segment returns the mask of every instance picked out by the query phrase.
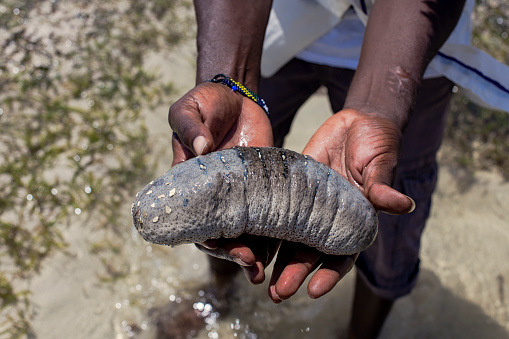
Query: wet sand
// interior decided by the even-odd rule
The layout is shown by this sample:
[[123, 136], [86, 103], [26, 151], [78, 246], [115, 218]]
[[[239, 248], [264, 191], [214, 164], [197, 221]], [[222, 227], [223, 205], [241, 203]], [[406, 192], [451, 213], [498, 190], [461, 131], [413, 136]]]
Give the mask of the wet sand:
[[[479, 172], [470, 176], [445, 163], [441, 163], [439, 180], [430, 219], [422, 241], [421, 272], [415, 291], [396, 302], [380, 338], [509, 338], [509, 215], [509, 185], [495, 172]], [[129, 275], [112, 283], [101, 282], [103, 269], [98, 257], [89, 253], [90, 243], [101, 238], [102, 233], [92, 228], [93, 222], [78, 220], [63, 232], [70, 245], [67, 254], [59, 253], [46, 262], [41, 273], [31, 284], [37, 313], [33, 325], [37, 338], [155, 338], [155, 330], [149, 313], [161, 307], [171, 307], [199, 301], [198, 289], [208, 280], [205, 256], [190, 245], [171, 248], [146, 244], [132, 229], [129, 213], [130, 201], [126, 201], [124, 252], [123, 258], [114, 259], [113, 265], [127, 265]], [[209, 316], [207, 327], [198, 334], [198, 338], [334, 338], [346, 328], [353, 287], [353, 274], [349, 274], [329, 295], [318, 300], [310, 300], [303, 291], [280, 305], [273, 305], [266, 295], [267, 285], [251, 286], [239, 275], [234, 311], [217, 319]], [[325, 95], [317, 94], [301, 109], [285, 146], [300, 152], [314, 131], [330, 114]], [[176, 86], [185, 92], [194, 82], [193, 47], [186, 47], [180, 55], [173, 55], [163, 63], [159, 57], [152, 61], [166, 77], [178, 79]], [[158, 172], [162, 174], [170, 165], [169, 130], [166, 121], [167, 106], [146, 114], [153, 142], [168, 145], [168, 151], [163, 155]]]

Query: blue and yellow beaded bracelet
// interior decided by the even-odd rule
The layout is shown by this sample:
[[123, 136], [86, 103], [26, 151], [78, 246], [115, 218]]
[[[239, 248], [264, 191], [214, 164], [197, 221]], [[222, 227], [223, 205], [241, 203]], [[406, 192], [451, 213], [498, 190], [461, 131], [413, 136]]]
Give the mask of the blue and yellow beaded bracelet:
[[235, 92], [239, 93], [244, 96], [252, 100], [260, 106], [268, 115], [269, 111], [268, 107], [263, 99], [258, 96], [257, 94], [240, 83], [230, 78], [223, 74], [218, 74], [212, 78], [209, 82], [218, 83], [225, 85], [231, 88]]

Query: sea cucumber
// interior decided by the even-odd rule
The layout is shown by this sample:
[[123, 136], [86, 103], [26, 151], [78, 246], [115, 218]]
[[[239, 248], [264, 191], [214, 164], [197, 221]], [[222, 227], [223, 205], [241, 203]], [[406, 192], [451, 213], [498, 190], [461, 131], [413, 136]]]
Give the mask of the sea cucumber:
[[281, 239], [305, 244], [326, 254], [345, 255], [359, 252], [370, 246], [377, 234], [378, 220], [376, 211], [362, 193], [337, 172], [307, 156], [290, 150], [268, 147], [259, 148], [247, 147], [235, 147], [190, 159], [173, 167], [164, 175], [153, 181], [138, 193], [132, 209], [134, 225], [143, 238], [149, 242], [173, 246], [185, 243], [200, 243], [209, 239], [237, 237], [244, 233]]

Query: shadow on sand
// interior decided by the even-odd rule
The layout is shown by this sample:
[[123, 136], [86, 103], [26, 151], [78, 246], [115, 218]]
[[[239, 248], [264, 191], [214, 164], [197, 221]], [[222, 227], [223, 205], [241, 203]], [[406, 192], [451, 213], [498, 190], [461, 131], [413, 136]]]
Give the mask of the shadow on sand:
[[417, 286], [409, 296], [403, 298], [396, 303], [392, 313], [386, 323], [380, 339], [413, 338], [490, 338], [496, 339], [509, 338], [509, 332], [488, 315], [477, 305], [460, 297], [450, 290], [443, 287], [435, 273], [424, 268], [421, 272]]

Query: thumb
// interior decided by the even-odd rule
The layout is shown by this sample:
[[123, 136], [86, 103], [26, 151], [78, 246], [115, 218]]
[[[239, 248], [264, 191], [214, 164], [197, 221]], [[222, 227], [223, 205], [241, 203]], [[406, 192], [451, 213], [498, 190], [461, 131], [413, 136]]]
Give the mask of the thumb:
[[411, 213], [415, 208], [415, 203], [413, 199], [396, 190], [391, 187], [396, 169], [396, 160], [391, 161], [387, 155], [385, 158], [381, 157], [374, 160], [369, 164], [362, 175], [366, 183], [364, 186], [364, 194], [373, 205], [376, 210], [397, 215]]
[[362, 172], [362, 178], [364, 194], [373, 205], [376, 210], [391, 214], [402, 214], [411, 213], [415, 208], [415, 203], [413, 199], [398, 191], [391, 187], [396, 173], [397, 163], [397, 153], [393, 152], [387, 152], [378, 156], [369, 162]]
[[385, 184], [374, 183], [365, 193], [368, 199], [373, 205], [375, 209], [386, 213], [398, 215], [402, 214], [411, 213], [416, 207], [414, 200]]
[[201, 155], [209, 152], [214, 148], [212, 135], [210, 131], [203, 122], [200, 112], [200, 108], [197, 102], [193, 100], [187, 100], [185, 97], [180, 99], [171, 106], [169, 111], [168, 118], [169, 124], [181, 143], [191, 151], [195, 155]]
[[173, 154], [172, 167], [179, 163], [183, 162], [195, 156], [188, 148], [181, 143], [176, 133], [173, 133], [172, 138], [172, 152]]

